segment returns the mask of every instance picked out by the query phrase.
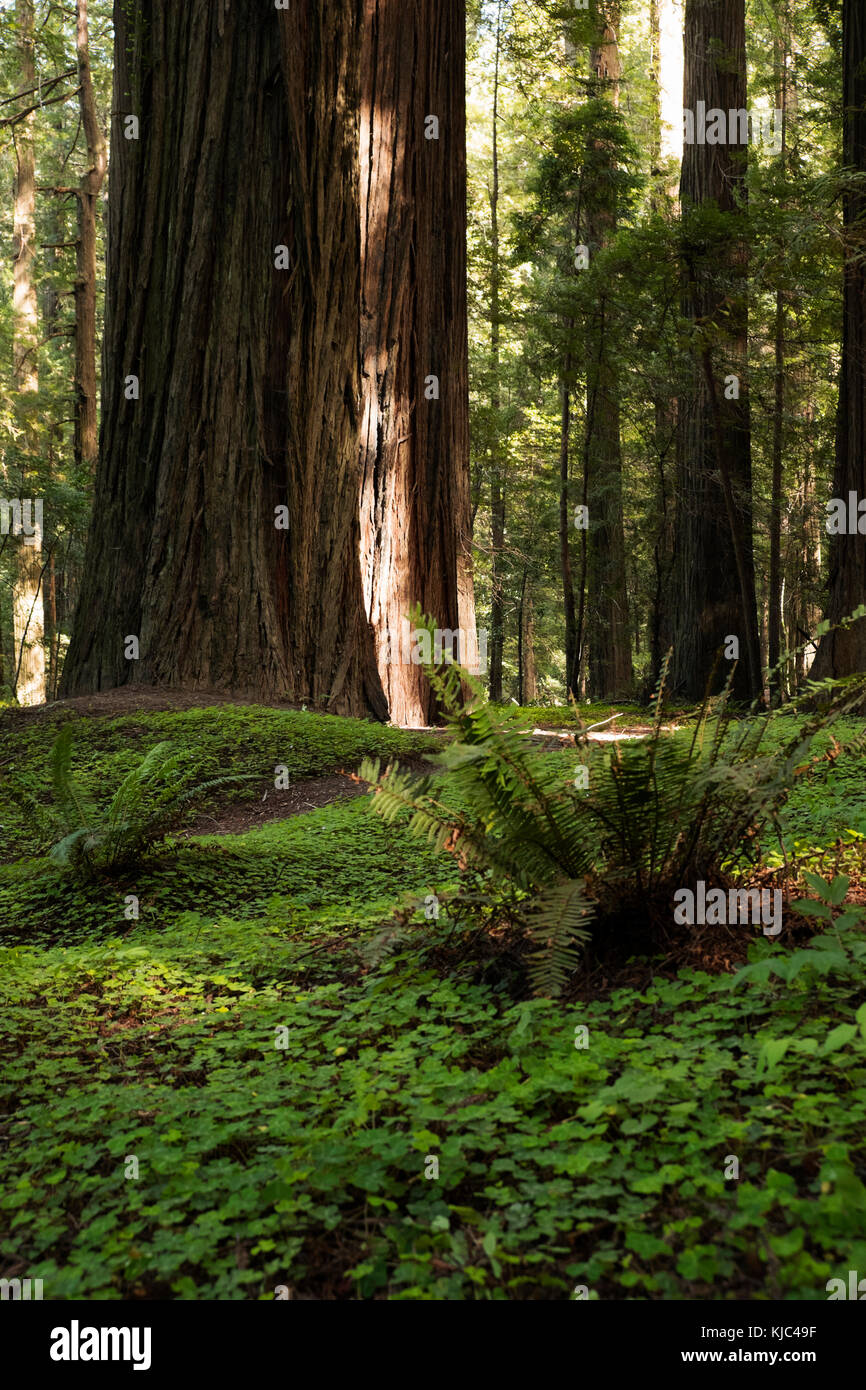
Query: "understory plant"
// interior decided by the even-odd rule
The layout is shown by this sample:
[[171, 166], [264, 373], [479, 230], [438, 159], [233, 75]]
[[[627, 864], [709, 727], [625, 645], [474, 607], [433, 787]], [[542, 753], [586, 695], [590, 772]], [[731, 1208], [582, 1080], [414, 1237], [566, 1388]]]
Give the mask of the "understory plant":
[[72, 772], [73, 732], [67, 724], [56, 737], [49, 757], [53, 800], [47, 806], [39, 801], [20, 778], [13, 783], [13, 795], [46, 844], [50, 844], [49, 857], [55, 865], [83, 879], [114, 875], [135, 866], [147, 851], [157, 845], [177, 825], [193, 802], [204, 800], [213, 790], [228, 784], [257, 779], [254, 774], [223, 775], [189, 787], [185, 784], [183, 760], [170, 741], [158, 742], [123, 779], [106, 807], [100, 809]]
[[[525, 921], [533, 942], [532, 983], [536, 993], [559, 993], [574, 969], [594, 918], [634, 917], [647, 920], [654, 906], [668, 913], [674, 892], [699, 880], [718, 883], [743, 874], [759, 857], [759, 833], [770, 823], [779, 833], [778, 814], [795, 782], [828, 754], [810, 752], [814, 738], [863, 702], [866, 680], [809, 682], [801, 697], [776, 709], [753, 706], [745, 718], [731, 706], [732, 672], [720, 696], [706, 697], [691, 726], [671, 733], [662, 724], [667, 662], [656, 689], [651, 727], [645, 738], [597, 750], [579, 729], [575, 740], [580, 761], [574, 774], [565, 776], [561, 762], [540, 750], [526, 733], [507, 725], [484, 700], [480, 686], [457, 663], [424, 668], [455, 737], [438, 759], [458, 809], [444, 799], [433, 774], [420, 779], [392, 764], [383, 773], [377, 761], [366, 761], [360, 775], [374, 787], [373, 809], [387, 821], [409, 813], [409, 829], [457, 857], [461, 866], [486, 869], [494, 880], [508, 879], [533, 896]], [[850, 751], [866, 748], [866, 732], [845, 745]], [[433, 635], [433, 623], [415, 610], [413, 620]], [[831, 757], [845, 750], [836, 743]]]
[[[866, 963], [866, 906], [845, 902], [851, 880], [845, 875], [836, 875], [831, 881], [807, 872], [802, 876], [817, 897], [796, 900], [791, 907], [800, 915], [823, 923], [823, 930], [811, 938], [807, 947], [792, 951], [762, 940], [752, 948], [753, 959], [734, 976], [730, 987], [737, 988], [745, 982], [764, 992], [779, 987], [813, 997], [820, 980], [832, 977], [861, 982]], [[866, 1003], [861, 1003], [852, 1021], [839, 1022], [821, 1038], [802, 1033], [768, 1036], [761, 1041], [757, 1062], [757, 1074], [776, 1071], [786, 1054], [808, 1055], [824, 1058], [845, 1048], [859, 1036], [866, 1039]]]
[[804, 878], [817, 897], [796, 900], [791, 906], [798, 915], [814, 919], [823, 924], [823, 930], [811, 938], [807, 947], [795, 950], [785, 949], [777, 943], [761, 942], [754, 948], [757, 958], [739, 970], [733, 982], [736, 986], [747, 980], [759, 986], [770, 986], [773, 977], [789, 986], [797, 982], [805, 989], [811, 988], [818, 976], [843, 976], [862, 979], [866, 962], [866, 906], [844, 902], [851, 882], [847, 875], [836, 875], [831, 881], [806, 871]]

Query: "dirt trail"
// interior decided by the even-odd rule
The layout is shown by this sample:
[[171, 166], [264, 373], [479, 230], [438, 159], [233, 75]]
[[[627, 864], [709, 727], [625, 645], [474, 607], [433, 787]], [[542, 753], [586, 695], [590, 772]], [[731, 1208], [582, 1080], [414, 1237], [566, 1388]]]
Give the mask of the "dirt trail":
[[17, 723], [41, 720], [63, 719], [66, 714], [82, 717], [117, 717], [142, 713], [179, 711], [223, 705], [259, 705], [271, 708], [299, 710], [302, 706], [288, 701], [268, 701], [252, 695], [244, 696], [213, 690], [170, 689], [145, 685], [130, 684], [119, 688], [28, 707], [11, 706], [0, 712], [0, 727], [6, 722], [13, 727]]

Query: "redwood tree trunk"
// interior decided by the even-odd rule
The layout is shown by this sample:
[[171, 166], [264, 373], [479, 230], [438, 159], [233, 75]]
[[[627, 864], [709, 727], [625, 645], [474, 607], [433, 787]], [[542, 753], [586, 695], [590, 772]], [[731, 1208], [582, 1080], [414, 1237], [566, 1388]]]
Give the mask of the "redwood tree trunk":
[[435, 703], [419, 667], [402, 661], [401, 626], [416, 601], [444, 629], [461, 631], [453, 653], [473, 669], [477, 663], [469, 513], [468, 338], [466, 302], [465, 29], [463, 0], [365, 0], [361, 111], [361, 345], [363, 380], [361, 447], [361, 561], [366, 612], [376, 632], [378, 669], [394, 722], [426, 725], [435, 715]]
[[[588, 535], [588, 628], [590, 697], [597, 700], [629, 694], [632, 683], [631, 637], [625, 559], [619, 396], [619, 375], [609, 341], [609, 301], [602, 296], [590, 328], [587, 345], [587, 434], [589, 530]], [[603, 29], [589, 55], [598, 93], [618, 105], [620, 66], [617, 36], [620, 18], [620, 4], [610, 2], [599, 18]], [[617, 215], [615, 200], [609, 195], [592, 193], [587, 200], [587, 241], [591, 255], [596, 255], [615, 234]], [[596, 173], [614, 172], [614, 158], [602, 137], [594, 141]], [[600, 177], [599, 182], [604, 188], [607, 181]]]
[[491, 449], [491, 619], [489, 694], [491, 701], [498, 702], [503, 699], [503, 666], [504, 654], [506, 483], [498, 432], [501, 405], [500, 382], [501, 309], [500, 278], [498, 117], [499, 107], [499, 77], [501, 48], [502, 0], [498, 2], [497, 16], [492, 124], [492, 185], [490, 189], [491, 265], [490, 290], [491, 327], [490, 344], [491, 403], [493, 422], [493, 437]]
[[87, 0], [76, 0], [76, 44], [81, 118], [86, 142], [88, 163], [77, 193], [78, 214], [77, 267], [75, 287], [75, 384], [74, 451], [76, 462], [91, 468], [95, 465], [98, 449], [96, 348], [96, 267], [98, 199], [107, 168], [107, 146], [99, 124], [90, 64]]
[[[560, 422], [559, 485], [559, 530], [560, 568], [565, 626], [565, 687], [567, 696], [577, 696], [581, 650], [584, 631], [586, 564], [586, 530], [581, 528], [582, 560], [580, 583], [580, 613], [579, 620], [576, 611], [570, 540], [574, 511], [570, 499], [570, 490], [571, 376], [572, 366], [570, 354], [566, 353], [562, 366], [560, 386]], [[587, 506], [586, 489], [584, 485], [580, 506]]]
[[[144, 0], [133, 8], [116, 0], [114, 112], [103, 369], [103, 413], [93, 515], [77, 618], [64, 675], [65, 694], [87, 692], [133, 681], [229, 689], [257, 698], [287, 697], [346, 713], [387, 713], [364, 608], [359, 559], [358, 372], [359, 280], [358, 106], [362, 0], [330, 0], [280, 11], [252, 0]], [[130, 635], [140, 639], [140, 660], [128, 660], [124, 644]], [[289, 530], [275, 528], [275, 508], [288, 509]], [[128, 114], [139, 117], [139, 139], [129, 139]]]
[[[695, 326], [695, 364], [690, 389], [681, 397], [682, 447], [679, 461], [677, 535], [673, 574], [673, 655], [670, 684], [688, 699], [701, 699], [714, 664], [728, 637], [738, 638], [739, 656], [734, 693], [744, 699], [758, 694], [761, 682], [752, 543], [751, 459], [747, 367], [746, 254], [736, 214], [738, 200], [745, 196], [746, 146], [738, 144], [701, 144], [696, 141], [684, 145], [680, 192], [684, 220], [684, 311]], [[695, 113], [699, 100], [709, 109], [746, 109], [744, 0], [686, 0], [684, 108]], [[729, 216], [725, 226], [692, 234], [689, 212], [713, 204]], [[737, 377], [739, 397], [725, 397], [725, 380], [732, 375]], [[715, 687], [728, 676], [722, 660]]]
[[[782, 608], [783, 579], [782, 564], [782, 523], [784, 468], [784, 437], [786, 317], [785, 292], [779, 288], [776, 293], [774, 344], [774, 389], [772, 467], [770, 506], [768, 601], [768, 666], [771, 672], [778, 666], [782, 652], [783, 613]], [[773, 42], [776, 72], [776, 106], [782, 112], [781, 153], [783, 169], [786, 161], [789, 93], [788, 74], [789, 17], [787, 11], [783, 17], [783, 34]], [[782, 696], [786, 694], [784, 672], [779, 672], [771, 681], [771, 688]]]
[[532, 588], [527, 569], [524, 567], [522, 579], [518, 621], [518, 704], [523, 705], [530, 705], [537, 702], [538, 694], [537, 669], [535, 650], [535, 632], [534, 609]]
[[[38, 389], [38, 314], [36, 288], [33, 277], [36, 190], [34, 140], [34, 118], [31, 112], [17, 125], [15, 146], [17, 155], [13, 234], [14, 281], [13, 298], [13, 374], [18, 409], [21, 498], [35, 503], [36, 480], [30, 466], [34, 462], [38, 445], [33, 400]], [[32, 539], [20, 534], [11, 541], [16, 548], [16, 578], [13, 590], [14, 685], [19, 704], [32, 705], [45, 701], [45, 675], [42, 537], [38, 523]], [[32, 93], [35, 83], [34, 0], [17, 0], [16, 11], [20, 91]], [[23, 99], [32, 103], [32, 95]]]
[[[837, 425], [833, 496], [847, 502], [851, 490], [862, 500], [866, 495], [866, 262], [863, 257], [863, 219], [866, 214], [866, 192], [861, 188], [847, 190], [843, 203], [846, 246], [844, 277], [842, 360]], [[866, 173], [866, 14], [858, 0], [846, 0], [843, 9], [844, 166]], [[830, 567], [827, 618], [833, 625], [852, 613], [866, 598], [866, 544], [861, 534], [830, 536]], [[828, 633], [822, 638], [810, 674], [813, 678], [842, 677], [866, 670], [866, 618], [846, 629]]]
[[[664, 387], [653, 393], [654, 434], [653, 563], [653, 591], [650, 605], [649, 632], [650, 665], [649, 690], [655, 690], [665, 656], [671, 645], [670, 616], [670, 581], [674, 544], [673, 468], [670, 461], [675, 456], [677, 437], [677, 399]], [[650, 0], [650, 90], [652, 103], [651, 154], [652, 182], [650, 200], [653, 212], [667, 214], [678, 196], [678, 174], [673, 182], [670, 171], [670, 132], [662, 130], [663, 110], [668, 108], [671, 55], [671, 0]]]

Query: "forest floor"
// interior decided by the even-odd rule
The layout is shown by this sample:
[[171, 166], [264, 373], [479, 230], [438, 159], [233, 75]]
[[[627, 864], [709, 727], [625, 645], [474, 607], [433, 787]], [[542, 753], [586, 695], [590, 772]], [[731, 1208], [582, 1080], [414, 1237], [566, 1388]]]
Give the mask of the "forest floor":
[[[569, 1299], [579, 1284], [594, 1298], [824, 1299], [826, 1280], [866, 1266], [866, 1029], [852, 1022], [865, 997], [861, 979], [840, 973], [738, 985], [736, 969], [769, 949], [752, 927], [669, 929], [643, 941], [627, 927], [594, 942], [564, 999], [533, 999], [514, 940], [494, 926], [468, 937], [447, 915], [458, 867], [405, 828], [371, 815], [363, 787], [346, 776], [368, 755], [428, 772], [443, 737], [283, 708], [140, 691], [0, 715], [0, 1276], [43, 1278], [46, 1298], [153, 1299]], [[74, 773], [100, 806], [153, 744], [171, 738], [192, 782], [224, 773], [254, 774], [253, 782], [219, 788], [173, 837], [121, 877], [85, 885], [47, 862], [44, 832], [11, 794], [10, 771], [26, 779], [36, 802], [51, 805], [50, 750], [59, 727], [72, 721]], [[807, 892], [801, 872], [850, 874], [849, 900], [864, 903], [865, 761], [854, 757], [817, 770], [793, 795], [782, 818], [789, 868], [769, 839], [756, 883], [783, 884], [787, 900]], [[503, 716], [543, 735], [548, 756], [572, 769], [576, 750], [554, 738], [574, 712], [533, 709]], [[805, 947], [815, 928], [786, 905], [785, 950]], [[619, 731], [641, 729], [639, 711], [624, 710]], [[274, 767], [288, 769], [289, 789], [274, 791]], [[580, 714], [585, 724], [614, 712], [596, 707]], [[424, 916], [432, 894], [443, 904], [438, 919]], [[577, 1028], [589, 1028], [589, 1047], [577, 1046]]]

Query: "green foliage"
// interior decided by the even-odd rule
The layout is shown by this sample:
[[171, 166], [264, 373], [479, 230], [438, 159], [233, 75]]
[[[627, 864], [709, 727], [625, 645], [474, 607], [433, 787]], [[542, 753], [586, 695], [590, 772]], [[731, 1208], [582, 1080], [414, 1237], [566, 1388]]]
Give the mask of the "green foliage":
[[137, 865], [145, 853], [165, 838], [191, 803], [203, 801], [219, 787], [251, 778], [243, 775], [217, 777], [184, 790], [183, 783], [183, 759], [167, 741], [156, 744], [124, 778], [102, 814], [76, 784], [71, 768], [73, 731], [68, 723], [57, 736], [51, 755], [51, 775], [54, 792], [54, 804], [45, 809], [34, 800], [26, 786], [20, 783], [17, 789], [23, 809], [32, 811], [40, 828], [48, 821], [62, 834], [51, 847], [49, 857], [52, 863], [85, 879], [114, 876]]
[[[139, 900], [141, 924], [162, 928], [183, 909], [250, 920], [304, 921], [309, 912], [344, 913], [350, 903], [384, 900], [382, 915], [387, 917], [391, 898], [417, 882], [427, 892], [448, 883], [456, 869], [401, 833], [369, 820], [359, 800], [287, 820], [276, 820], [244, 835], [174, 840], [171, 854], [157, 855], [111, 880], [86, 881], [71, 873], [59, 874], [46, 858], [23, 857], [16, 863], [0, 863], [0, 940], [47, 944], [100, 941], [136, 925], [125, 920], [125, 894], [134, 893]], [[247, 796], [282, 764], [293, 782], [355, 765], [363, 754], [418, 754], [437, 744], [429, 736], [403, 732], [376, 723], [287, 710], [222, 706], [213, 708], [114, 718], [77, 719], [70, 751], [71, 781], [83, 803], [95, 808], [99, 825], [107, 818], [113, 788], [138, 769], [145, 754], [167, 736], [185, 751], [177, 787], [185, 791], [215, 778], [221, 766], [237, 774], [258, 769], [254, 777], [215, 787], [215, 795]], [[0, 850], [32, 853], [67, 832], [56, 827], [39, 770], [49, 764], [59, 719], [48, 713], [36, 720], [8, 715], [0, 788]], [[23, 781], [30, 796], [26, 814], [12, 797], [13, 783]]]
[[561, 993], [577, 968], [579, 948], [589, 940], [590, 933], [585, 928], [594, 916], [594, 908], [580, 880], [571, 879], [548, 890], [539, 897], [529, 921], [529, 935], [536, 949], [531, 957], [533, 990], [539, 996], [554, 996]]
[[797, 982], [801, 989], [812, 989], [817, 978], [833, 975], [861, 979], [866, 958], [866, 935], [861, 928], [866, 915], [866, 907], [853, 903], [840, 912], [851, 881], [847, 875], [836, 875], [830, 882], [806, 870], [803, 877], [818, 896], [814, 899], [800, 899], [793, 903], [794, 910], [802, 916], [817, 919], [825, 924], [825, 930], [811, 939], [808, 948], [792, 951], [775, 944], [755, 948], [757, 957], [736, 974], [735, 984], [746, 980], [767, 987], [773, 976], [790, 986]]
[[[664, 673], [659, 683], [653, 727], [646, 738], [593, 755], [582, 735], [588, 792], [576, 786], [520, 732], [476, 698], [464, 704], [461, 686], [467, 675], [455, 667], [427, 671], [456, 738], [439, 758], [461, 809], [446, 804], [432, 777], [419, 779], [393, 765], [382, 776], [378, 762], [365, 762], [361, 773], [375, 788], [373, 809], [389, 823], [410, 812], [409, 831], [458, 857], [460, 864], [483, 868], [535, 894], [533, 936], [539, 948], [532, 968], [536, 992], [560, 988], [586, 935], [584, 928], [598, 909], [607, 917], [627, 913], [645, 921], [648, 905], [669, 906], [675, 890], [701, 879], [711, 882], [757, 858], [761, 828], [774, 823], [797, 778], [809, 770], [811, 741], [862, 702], [866, 681], [812, 683], [807, 698], [816, 707], [806, 720], [794, 719], [795, 705], [754, 711], [738, 721], [729, 701], [731, 680], [720, 697], [705, 700], [691, 728], [671, 735], [662, 728]], [[866, 732], [850, 740], [854, 749], [866, 748]], [[784, 729], [774, 741], [767, 734]]]
[[[300, 1297], [412, 1300], [568, 1299], [577, 1281], [602, 1298], [824, 1299], [827, 1278], [865, 1261], [866, 1197], [860, 1164], [866, 1129], [866, 1038], [860, 1030], [842, 1049], [790, 1055], [781, 1080], [758, 1065], [765, 1040], [792, 1033], [821, 1040], [850, 1018], [859, 989], [819, 979], [813, 994], [791, 997], [786, 1010], [697, 972], [582, 1005], [507, 999], [491, 985], [441, 977], [432, 963], [444, 925], [372, 969], [353, 965], [353, 943], [376, 926], [358, 906], [353, 927], [312, 919], [299, 928], [181, 912], [172, 927], [140, 931], [134, 940], [44, 952], [20, 947], [0, 952], [2, 1070], [0, 1093], [6, 1139], [0, 1157], [1, 1260], [44, 1280], [46, 1298], [271, 1300], [278, 1284]], [[726, 1156], [740, 1155], [740, 1182], [725, 1181]], [[424, 1179], [427, 1155], [439, 1157], [439, 1179]], [[288, 1049], [275, 1048], [276, 1029], [288, 1027]], [[587, 1046], [574, 1045], [577, 1026], [588, 1028]], [[125, 1175], [129, 1155], [138, 1159], [138, 1178]]]
[[[420, 779], [392, 764], [382, 776], [378, 760], [364, 760], [360, 776], [375, 786], [373, 808], [389, 824], [410, 810], [409, 832], [424, 838], [438, 850], [455, 853], [462, 868], [473, 866], [510, 880], [534, 894], [527, 920], [535, 949], [531, 974], [536, 993], [558, 992], [576, 966], [578, 947], [589, 938], [584, 928], [593, 911], [579, 878], [593, 865], [592, 843], [573, 810], [573, 795], [563, 785], [561, 765], [547, 766], [520, 730], [501, 723], [491, 707], [479, 701], [463, 705], [461, 686], [472, 681], [455, 663], [443, 671], [426, 668], [455, 738], [437, 760], [448, 773], [447, 781], [462, 809], [456, 811], [434, 792], [435, 779], [431, 775]], [[423, 621], [416, 611], [412, 621]]]
[[[233, 783], [232, 795], [241, 801], [255, 795], [254, 775], [272, 786], [275, 766], [285, 767], [291, 783], [355, 767], [363, 756], [418, 755], [438, 745], [429, 735], [403, 731], [366, 720], [341, 718], [301, 711], [226, 704], [215, 707], [163, 712], [142, 712], [118, 718], [77, 718], [70, 763], [79, 793], [104, 814], [113, 790], [155, 744], [167, 741], [184, 750], [182, 777], [184, 789], [225, 775], [250, 774], [250, 781]], [[46, 829], [40, 827], [32, 802], [43, 803], [45, 791], [44, 768], [50, 765], [53, 744], [69, 713], [60, 709], [31, 720], [8, 713], [2, 737], [9, 750], [0, 763], [0, 857], [37, 850], [45, 841]], [[26, 820], [11, 794], [13, 783], [26, 786], [32, 799]]]
[[[181, 841], [135, 871], [142, 920], [123, 921], [121, 886], [49, 873], [43, 860], [1, 866], [0, 1025], [0, 1273], [26, 1268], [52, 1299], [271, 1300], [279, 1284], [299, 1297], [410, 1300], [569, 1299], [578, 1281], [599, 1298], [824, 1299], [827, 1278], [866, 1262], [866, 1202], [861, 1161], [866, 1132], [866, 1050], [860, 978], [819, 973], [808, 988], [732, 989], [730, 980], [692, 971], [580, 1004], [513, 997], [508, 980], [484, 968], [484, 933], [454, 954], [456, 864], [395, 823], [371, 817], [360, 798], [240, 835]], [[250, 770], [251, 744], [261, 738], [272, 766], [291, 729], [293, 767], [321, 766], [370, 740], [371, 754], [413, 746], [395, 730], [280, 711], [246, 711], [222, 710], [79, 723], [70, 764], [95, 794], [99, 767], [130, 770], [160, 735], [182, 729], [186, 759], [199, 775], [219, 761]], [[22, 741], [30, 759], [53, 746], [56, 730], [21, 721], [2, 754]], [[500, 899], [486, 886], [492, 932], [500, 909], [522, 914], [529, 900], [505, 880]], [[417, 930], [415, 905], [432, 891], [444, 902], [441, 917]], [[536, 751], [541, 769], [570, 781], [572, 756]], [[807, 1044], [772, 1066], [765, 1046], [793, 1037]], [[740, 1182], [725, 1181], [727, 1155], [740, 1155]], [[452, 810], [457, 803], [447, 774], [437, 794]], [[439, 1179], [424, 1178], [429, 1155], [439, 1157]], [[288, 1048], [274, 1046], [281, 1028], [288, 1028]]]
[[[745, 980], [768, 989], [773, 974], [788, 987], [794, 986], [809, 996], [814, 992], [820, 979], [832, 976], [848, 978], [860, 984], [866, 962], [866, 933], [863, 929], [866, 907], [854, 904], [837, 911], [844, 903], [850, 881], [846, 875], [836, 875], [830, 882], [808, 872], [803, 876], [818, 898], [797, 900], [792, 906], [801, 915], [826, 922], [827, 930], [811, 939], [808, 949], [784, 952], [776, 948], [765, 954], [756, 951], [758, 957], [738, 972], [732, 983], [735, 987]], [[758, 1072], [775, 1073], [786, 1054], [800, 1054], [825, 1059], [853, 1042], [866, 1038], [866, 1006], [864, 1002], [856, 1011], [854, 1023], [843, 1021], [828, 1029], [824, 1039], [796, 1034], [765, 1036], [759, 1039]]]

